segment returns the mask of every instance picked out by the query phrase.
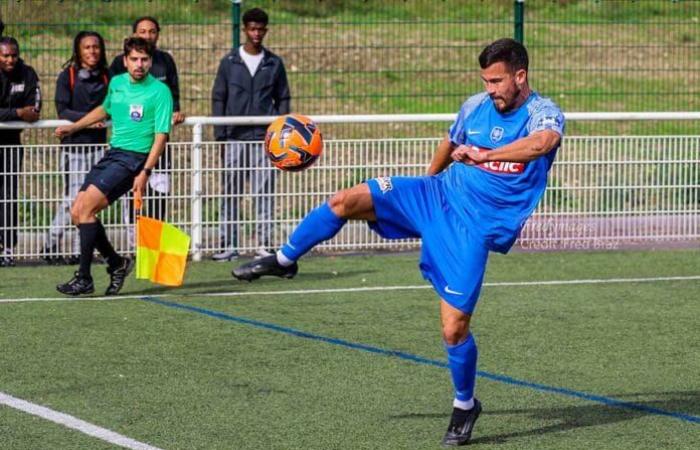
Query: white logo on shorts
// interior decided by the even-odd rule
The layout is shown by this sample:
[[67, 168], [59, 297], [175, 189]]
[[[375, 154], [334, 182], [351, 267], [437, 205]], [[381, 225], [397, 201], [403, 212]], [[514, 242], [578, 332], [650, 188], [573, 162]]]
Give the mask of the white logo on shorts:
[[142, 121], [143, 115], [143, 105], [135, 104], [131, 104], [130, 107], [130, 116], [131, 120], [138, 122]]
[[380, 189], [383, 193], [385, 193], [393, 189], [393, 186], [390, 177], [380, 177], [376, 178], [377, 183], [378, 182]]
[[449, 294], [458, 295], [464, 295], [464, 293], [452, 290], [446, 285], [444, 288], [444, 291]]

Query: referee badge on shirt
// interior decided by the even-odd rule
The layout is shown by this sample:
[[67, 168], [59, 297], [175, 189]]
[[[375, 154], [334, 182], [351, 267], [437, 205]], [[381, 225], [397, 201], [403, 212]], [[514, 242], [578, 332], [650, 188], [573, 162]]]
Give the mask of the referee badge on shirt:
[[131, 104], [130, 107], [130, 119], [136, 122], [140, 122], [142, 120], [143, 116], [143, 105], [135, 104]]

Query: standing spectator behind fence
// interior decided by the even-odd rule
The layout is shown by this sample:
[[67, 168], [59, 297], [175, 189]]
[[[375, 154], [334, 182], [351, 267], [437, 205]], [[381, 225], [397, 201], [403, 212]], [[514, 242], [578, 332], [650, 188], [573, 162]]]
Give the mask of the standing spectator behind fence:
[[[98, 33], [90, 31], [81, 31], [75, 36], [72, 56], [64, 65], [64, 70], [59, 74], [56, 85], [55, 103], [59, 119], [76, 122], [102, 103], [106, 95], [109, 82], [104, 40]], [[51, 264], [77, 264], [79, 260], [80, 244], [78, 236], [72, 231], [72, 255], [65, 259], [59, 255], [61, 251], [61, 243], [65, 229], [71, 225], [70, 207], [83, 182], [84, 176], [102, 157], [104, 152], [103, 144], [107, 143], [107, 130], [104, 122], [98, 122], [91, 127], [62, 138], [60, 169], [64, 174], [64, 196], [53, 219], [44, 248], [44, 260]]]
[[[25, 64], [19, 57], [19, 45], [13, 37], [0, 37], [0, 122], [15, 121], [35, 122], [40, 118], [41, 98], [38, 76], [33, 68]], [[23, 152], [20, 136], [22, 130], [0, 130], [0, 245], [2, 249], [0, 256], [0, 266], [14, 266], [14, 251], [18, 238], [18, 206], [17, 202], [19, 173], [22, 167]]]
[[[212, 93], [212, 112], [214, 116], [255, 116], [288, 114], [290, 110], [290, 93], [283, 60], [262, 46], [267, 31], [268, 16], [262, 9], [254, 8], [244, 13], [243, 20], [246, 43], [239, 48], [234, 49], [220, 62]], [[271, 239], [274, 204], [273, 197], [276, 173], [271, 167], [265, 155], [262, 144], [266, 130], [266, 126], [216, 126], [215, 132], [216, 141], [228, 141], [222, 147], [223, 182], [224, 188], [219, 219], [221, 223], [221, 246], [223, 251], [212, 256], [215, 261], [230, 261], [238, 256], [238, 231], [235, 222], [240, 219], [238, 212], [245, 181], [249, 181], [257, 216], [256, 235], [259, 247], [258, 256], [266, 256], [273, 243]]]
[[[180, 111], [179, 92], [179, 80], [176, 65], [172, 56], [168, 53], [156, 48], [161, 28], [156, 18], [145, 16], [135, 20], [132, 26], [133, 36], [142, 38], [152, 44], [155, 49], [152, 60], [152, 65], [149, 72], [153, 77], [167, 85], [173, 98], [173, 111], [172, 121], [174, 125], [182, 123], [186, 116]], [[171, 155], [167, 147], [151, 177], [148, 184], [150, 188], [145, 192], [148, 199], [145, 203], [146, 213], [153, 217], [164, 220], [167, 213], [167, 195], [170, 190], [170, 178], [168, 174], [161, 171], [168, 171], [171, 167]], [[122, 59], [124, 55], [120, 54], [113, 61], [109, 70], [112, 77], [127, 72]], [[125, 222], [129, 223], [133, 222], [133, 211], [130, 207], [130, 195], [123, 200]], [[134, 231], [130, 226], [129, 230]]]

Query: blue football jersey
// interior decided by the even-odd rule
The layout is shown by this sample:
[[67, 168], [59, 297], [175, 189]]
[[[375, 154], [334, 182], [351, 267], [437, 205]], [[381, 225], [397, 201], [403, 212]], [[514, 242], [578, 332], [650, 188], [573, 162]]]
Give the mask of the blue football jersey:
[[[454, 163], [445, 171], [440, 174], [446, 187], [445, 192], [448, 203], [473, 231], [480, 235], [489, 249], [504, 253], [512, 246], [525, 222], [535, 209], [546, 187], [547, 175], [557, 152], [557, 147], [545, 155], [526, 163], [504, 162], [489, 162], [478, 165], [469, 165], [462, 163]], [[550, 129], [563, 136], [565, 125], [564, 117], [558, 106], [552, 101], [533, 92], [523, 105], [516, 110], [505, 113], [498, 112], [488, 94], [484, 92], [468, 99], [461, 108], [456, 120], [449, 129], [449, 138], [454, 145], [473, 145], [486, 150], [495, 149], [536, 132]]]

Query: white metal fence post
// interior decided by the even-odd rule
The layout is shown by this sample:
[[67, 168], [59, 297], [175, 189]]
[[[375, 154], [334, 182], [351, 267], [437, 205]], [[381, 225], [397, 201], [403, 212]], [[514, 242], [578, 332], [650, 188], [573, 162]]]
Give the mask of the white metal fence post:
[[191, 176], [191, 239], [192, 257], [193, 261], [200, 261], [202, 257], [202, 236], [203, 232], [202, 227], [202, 147], [203, 126], [200, 122], [193, 125], [193, 142], [191, 158], [192, 171]]

